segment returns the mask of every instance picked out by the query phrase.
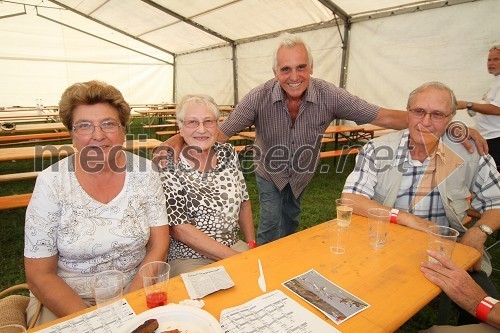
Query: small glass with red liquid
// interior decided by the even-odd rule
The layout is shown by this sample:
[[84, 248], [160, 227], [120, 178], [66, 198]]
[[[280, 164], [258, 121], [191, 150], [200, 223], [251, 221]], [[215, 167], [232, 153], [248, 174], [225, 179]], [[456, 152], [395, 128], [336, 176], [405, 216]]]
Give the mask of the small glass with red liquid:
[[142, 266], [139, 273], [142, 278], [146, 297], [146, 301], [148, 308], [153, 308], [159, 306], [167, 305], [167, 287], [169, 279], [170, 267], [168, 263], [161, 261], [153, 261]]

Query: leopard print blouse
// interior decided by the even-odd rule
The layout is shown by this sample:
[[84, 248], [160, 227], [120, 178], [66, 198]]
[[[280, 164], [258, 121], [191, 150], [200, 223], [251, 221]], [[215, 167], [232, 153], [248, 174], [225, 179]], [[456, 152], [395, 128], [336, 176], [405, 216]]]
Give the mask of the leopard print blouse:
[[[239, 226], [238, 221], [240, 207], [243, 201], [249, 200], [245, 180], [239, 163], [238, 156], [232, 145], [216, 143], [213, 147], [217, 157], [217, 165], [211, 172], [200, 172], [190, 166], [185, 157], [181, 155], [178, 164], [175, 164], [171, 151], [167, 157], [167, 164], [160, 174], [166, 198], [166, 203], [169, 225], [172, 226], [189, 223], [193, 225], [215, 240], [227, 246], [231, 246], [237, 242]], [[205, 257], [180, 241], [171, 238], [170, 249], [168, 260], [191, 258], [196, 259]]]

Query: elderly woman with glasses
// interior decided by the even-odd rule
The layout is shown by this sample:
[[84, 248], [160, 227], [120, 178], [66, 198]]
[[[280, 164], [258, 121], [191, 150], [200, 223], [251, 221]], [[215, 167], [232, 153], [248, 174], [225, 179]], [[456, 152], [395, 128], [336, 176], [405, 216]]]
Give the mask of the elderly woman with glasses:
[[130, 108], [119, 91], [114, 87], [98, 80], [74, 84], [66, 89], [61, 98], [59, 105], [60, 118], [71, 134], [76, 153], [63, 159], [41, 172], [37, 179], [32, 198], [26, 212], [24, 253], [26, 278], [33, 296], [28, 307], [27, 316], [30, 321], [39, 302], [43, 305], [37, 324], [41, 324], [86, 308], [95, 304], [91, 278], [97, 273], [109, 270], [118, 270], [124, 274], [125, 292], [142, 288], [142, 280], [137, 272], [140, 267], [148, 262], [166, 259], [169, 245], [169, 230], [163, 192], [157, 170], [150, 161], [121, 149], [125, 139], [125, 127], [130, 115]]
[[[171, 277], [231, 256], [255, 246], [255, 235], [251, 207], [244, 177], [239, 164], [238, 155], [230, 144], [217, 143], [219, 109], [213, 99], [206, 95], [186, 95], [178, 106], [176, 114], [180, 133], [184, 140], [184, 147], [176, 164], [172, 151], [168, 151], [166, 164], [161, 173], [161, 177], [167, 202], [171, 239], [171, 245], [168, 259], [171, 266]], [[241, 241], [237, 235], [240, 229], [246, 241]]]

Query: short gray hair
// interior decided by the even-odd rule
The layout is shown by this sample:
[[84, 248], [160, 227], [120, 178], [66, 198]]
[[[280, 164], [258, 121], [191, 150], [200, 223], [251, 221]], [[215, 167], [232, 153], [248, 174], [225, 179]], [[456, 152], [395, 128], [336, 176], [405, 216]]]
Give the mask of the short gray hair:
[[302, 38], [297, 35], [290, 34], [285, 32], [279, 36], [279, 42], [273, 53], [273, 70], [276, 71], [278, 70], [278, 61], [277, 56], [278, 52], [281, 47], [286, 47], [290, 48], [299, 45], [303, 45], [306, 49], [308, 56], [309, 64], [312, 68], [313, 62], [313, 57], [310, 50], [309, 46], [304, 42]]
[[492, 47], [489, 51], [490, 52], [494, 50], [500, 50], [500, 45], [496, 45]]
[[450, 103], [452, 114], [456, 114], [455, 113], [457, 109], [457, 100], [455, 95], [453, 91], [446, 85], [442, 83], [434, 81], [423, 84], [414, 90], [409, 94], [409, 96], [407, 104], [407, 109], [409, 109], [412, 102], [417, 94], [429, 88], [434, 88], [440, 90], [444, 90], [448, 92], [449, 92], [451, 100]]
[[182, 123], [184, 119], [185, 113], [188, 105], [193, 104], [199, 104], [204, 105], [208, 109], [213, 112], [216, 119], [219, 119], [220, 113], [218, 106], [212, 97], [208, 95], [204, 94], [189, 94], [184, 96], [180, 103], [177, 105], [176, 112], [176, 117], [178, 121]]

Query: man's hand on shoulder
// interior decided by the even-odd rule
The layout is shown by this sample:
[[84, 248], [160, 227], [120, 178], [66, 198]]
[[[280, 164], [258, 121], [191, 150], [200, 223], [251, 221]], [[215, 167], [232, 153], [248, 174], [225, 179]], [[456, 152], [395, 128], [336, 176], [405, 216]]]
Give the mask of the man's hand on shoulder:
[[178, 134], [173, 136], [156, 148], [153, 153], [153, 164], [156, 166], [160, 165], [161, 169], [166, 167], [166, 160], [168, 151], [173, 151], [174, 157], [174, 162], [177, 163], [179, 158], [179, 155], [183, 147], [184, 141], [181, 135]]
[[[483, 136], [475, 129], [471, 128], [468, 128], [468, 135], [467, 139], [472, 139], [474, 142], [476, 146], [479, 155], [483, 155], [488, 154], [489, 151], [487, 142]], [[462, 143], [467, 150], [471, 153], [475, 152], [474, 151], [474, 147], [470, 141], [465, 139]]]

